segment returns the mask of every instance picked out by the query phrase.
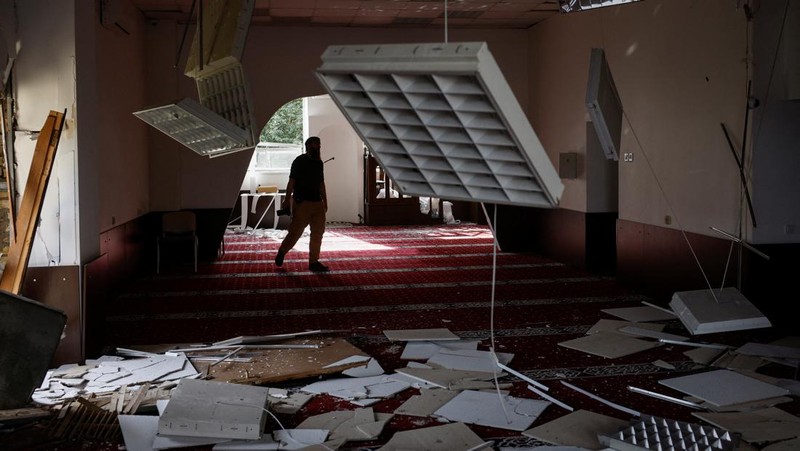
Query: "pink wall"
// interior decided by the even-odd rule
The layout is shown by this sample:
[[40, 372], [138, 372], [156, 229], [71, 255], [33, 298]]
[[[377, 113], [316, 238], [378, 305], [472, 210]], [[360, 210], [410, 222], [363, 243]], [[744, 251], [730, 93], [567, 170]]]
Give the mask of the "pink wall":
[[[314, 75], [314, 70], [321, 65], [320, 57], [327, 46], [337, 44], [411, 42], [439, 42], [443, 40], [443, 32], [436, 30], [305, 27], [270, 27], [254, 25], [250, 28], [242, 62], [248, 77], [258, 132], [277, 109], [289, 100], [301, 97], [323, 94], [324, 90]], [[241, 187], [252, 151], [245, 151], [213, 159], [198, 156], [157, 132], [151, 132], [150, 168], [151, 211], [181, 208], [231, 208]], [[148, 103], [152, 106], [170, 103], [185, 97], [197, 98], [193, 80], [183, 75], [184, 57], [178, 68], [172, 68], [183, 28], [172, 23], [164, 21], [146, 27], [148, 59]], [[527, 36], [525, 31], [514, 30], [471, 32], [451, 30], [448, 41], [486, 41], [524, 110], [528, 99]]]

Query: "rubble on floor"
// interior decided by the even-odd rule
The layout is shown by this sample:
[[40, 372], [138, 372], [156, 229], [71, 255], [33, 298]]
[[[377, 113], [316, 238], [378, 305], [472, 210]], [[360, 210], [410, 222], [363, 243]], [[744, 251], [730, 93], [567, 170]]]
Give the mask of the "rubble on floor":
[[[386, 336], [403, 344], [405, 366], [387, 374], [378, 361], [342, 338], [317, 334], [290, 334], [284, 337], [238, 337], [208, 345], [172, 345], [159, 348], [121, 349], [119, 354], [50, 370], [31, 398], [38, 407], [27, 414], [44, 422], [52, 440], [123, 440], [128, 450], [166, 449], [204, 445], [215, 450], [252, 449], [341, 449], [376, 440], [396, 414], [429, 420], [424, 426], [395, 434], [376, 450], [426, 449], [444, 450], [493, 448], [494, 444], [475, 435], [469, 425], [509, 430], [557, 446], [579, 449], [658, 449], [646, 444], [658, 438], [675, 441], [686, 431], [694, 431], [691, 446], [699, 444], [711, 451], [739, 450], [739, 442], [762, 447], [789, 445], [800, 438], [800, 418], [774, 406], [797, 396], [797, 381], [767, 377], [754, 372], [764, 361], [797, 367], [798, 341], [789, 338], [776, 344], [750, 344], [737, 348], [699, 346], [707, 355], [702, 358], [689, 351], [699, 368], [690, 375], [660, 379], [665, 392], [627, 387], [632, 391], [697, 409], [693, 415], [705, 424], [681, 422], [646, 414], [598, 396], [563, 379], [562, 384], [618, 410], [632, 419], [627, 421], [582, 409], [571, 409], [544, 385], [512, 369], [514, 354], [477, 349], [480, 342], [450, 337], [445, 330], [420, 329], [389, 332]], [[603, 320], [588, 335], [607, 335], [658, 344], [660, 329], [655, 323]], [[293, 428], [284, 428], [276, 414], [295, 414], [317, 395], [345, 400], [350, 408], [312, 415]], [[418, 390], [391, 413], [374, 412], [371, 406], [411, 389]], [[544, 411], [555, 407], [569, 411], [557, 419], [533, 426]], [[530, 397], [510, 396], [512, 382], [521, 379], [529, 384]], [[590, 348], [576, 347], [570, 349], [606, 355], [603, 341]], [[312, 377], [319, 379], [290, 388], [275, 386], [288, 381], [307, 381]], [[607, 312], [628, 317], [647, 312], [636, 310]], [[741, 368], [723, 367], [735, 361]]]

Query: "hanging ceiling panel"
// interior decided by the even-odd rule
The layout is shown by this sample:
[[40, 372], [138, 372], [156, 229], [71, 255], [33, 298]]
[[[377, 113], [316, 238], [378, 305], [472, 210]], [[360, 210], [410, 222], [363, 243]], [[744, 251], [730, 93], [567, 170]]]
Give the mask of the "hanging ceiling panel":
[[323, 65], [317, 69], [317, 76], [356, 131], [404, 194], [459, 200], [541, 207], [556, 207], [564, 188], [553, 165], [484, 42], [465, 43], [331, 46], [322, 54]]
[[[194, 78], [200, 78], [240, 62], [243, 54], [256, 0], [205, 0], [198, 5], [198, 13], [202, 7], [202, 31], [199, 27], [195, 34], [185, 67], [185, 75]], [[202, 59], [199, 57], [202, 51]]]
[[585, 102], [587, 110], [607, 159], [618, 161], [622, 130], [623, 108], [610, 70], [603, 49], [593, 48], [590, 55], [590, 67]]
[[248, 84], [240, 60], [254, 6], [254, 0], [212, 0], [206, 6], [206, 11], [202, 16], [203, 29], [197, 29], [184, 74], [195, 79], [200, 103], [188, 97], [180, 102], [133, 113], [138, 117], [202, 156], [214, 157], [229, 154], [236, 151], [252, 149], [255, 145], [254, 121]]
[[147, 123], [201, 155], [211, 157], [219, 156], [254, 147], [250, 140], [251, 133], [236, 126], [223, 117], [204, 107], [192, 99], [187, 98], [176, 103], [132, 113]]
[[253, 132], [254, 120], [252, 110], [250, 93], [242, 64], [233, 63], [218, 71], [196, 78], [196, 82], [200, 104], [226, 119], [233, 124], [249, 132], [248, 145], [255, 146], [255, 140]]

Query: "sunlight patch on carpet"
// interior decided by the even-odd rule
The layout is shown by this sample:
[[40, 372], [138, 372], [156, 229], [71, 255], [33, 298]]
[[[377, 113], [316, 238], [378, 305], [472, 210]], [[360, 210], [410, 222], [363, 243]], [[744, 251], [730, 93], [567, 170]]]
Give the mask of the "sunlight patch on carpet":
[[[394, 247], [372, 243], [335, 232], [326, 231], [322, 244], [322, 251], [347, 251], [370, 250], [390, 250]], [[298, 241], [298, 245], [307, 246], [310, 238], [310, 236], [304, 233], [303, 237]]]

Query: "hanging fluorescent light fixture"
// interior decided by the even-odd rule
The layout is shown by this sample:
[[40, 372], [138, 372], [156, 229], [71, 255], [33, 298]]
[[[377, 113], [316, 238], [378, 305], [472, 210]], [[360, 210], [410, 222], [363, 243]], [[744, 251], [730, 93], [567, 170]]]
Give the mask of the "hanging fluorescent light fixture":
[[559, 0], [559, 12], [564, 13], [574, 12], [608, 6], [614, 6], [639, 1], [641, 0]]
[[250, 133], [236, 126], [223, 117], [204, 107], [191, 98], [186, 98], [177, 103], [140, 111], [132, 113], [136, 116], [202, 156], [214, 157], [254, 147], [250, 142]]
[[323, 63], [316, 72], [318, 78], [339, 108], [382, 166], [406, 195], [538, 207], [556, 207], [564, 190], [559, 176], [492, 56], [485, 41], [461, 43], [329, 46], [322, 56]]
[[[200, 103], [188, 97], [176, 103], [140, 111], [133, 114], [200, 155], [212, 158], [243, 150], [252, 150], [255, 145], [254, 120], [247, 81], [240, 62], [254, 6], [254, 0], [210, 0], [207, 6], [209, 14], [198, 13], [200, 22], [186, 66], [185, 75], [195, 79]], [[204, 35], [203, 28], [210, 31]], [[203, 10], [203, 1], [198, 9]]]

